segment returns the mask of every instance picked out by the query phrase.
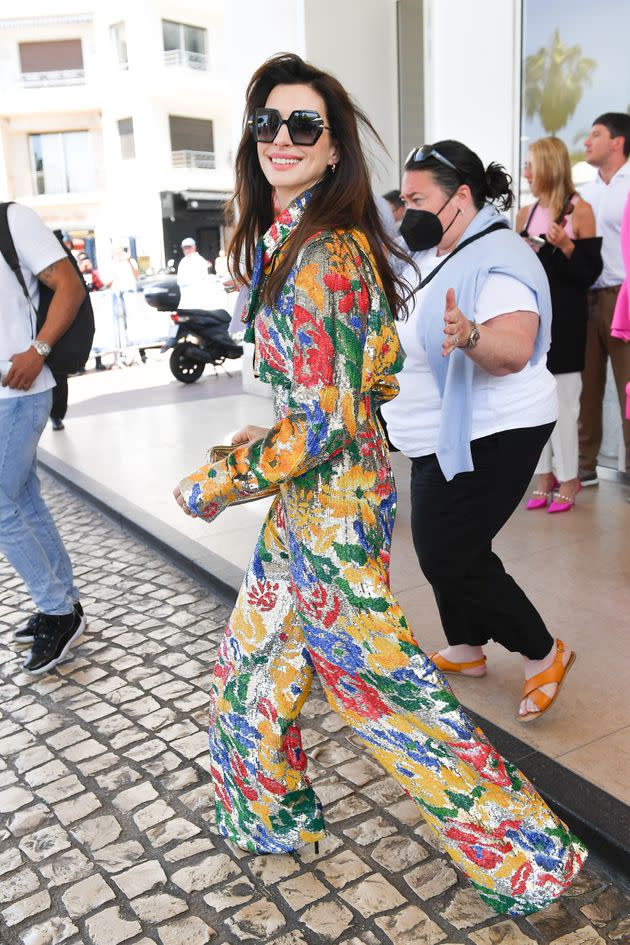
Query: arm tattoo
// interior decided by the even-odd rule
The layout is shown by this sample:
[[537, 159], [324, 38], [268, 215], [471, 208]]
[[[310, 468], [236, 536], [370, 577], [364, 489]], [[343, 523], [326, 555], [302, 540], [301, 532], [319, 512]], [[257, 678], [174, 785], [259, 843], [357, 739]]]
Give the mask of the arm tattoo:
[[59, 265], [63, 260], [58, 260], [41, 271], [37, 276], [37, 278], [49, 287], [54, 289], [54, 279], [51, 279]]

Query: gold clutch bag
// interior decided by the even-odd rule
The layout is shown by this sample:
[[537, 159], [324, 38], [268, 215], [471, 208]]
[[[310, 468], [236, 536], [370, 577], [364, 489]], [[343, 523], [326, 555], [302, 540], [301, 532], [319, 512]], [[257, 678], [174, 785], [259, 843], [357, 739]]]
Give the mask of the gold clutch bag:
[[[213, 464], [224, 459], [237, 448], [233, 446], [220, 444], [212, 447], [207, 451], [206, 460], [208, 464]], [[263, 490], [258, 491], [249, 496], [243, 496], [231, 504], [235, 506], [248, 503], [278, 494], [279, 488], [276, 484]]]

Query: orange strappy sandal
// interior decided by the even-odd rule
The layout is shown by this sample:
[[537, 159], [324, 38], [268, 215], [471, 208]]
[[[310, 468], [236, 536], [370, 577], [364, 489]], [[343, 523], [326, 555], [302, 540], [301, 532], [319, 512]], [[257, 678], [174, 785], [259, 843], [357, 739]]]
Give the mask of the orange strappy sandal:
[[[557, 652], [553, 664], [546, 670], [537, 674], [525, 682], [522, 699], [529, 698], [538, 706], [539, 711], [516, 716], [520, 722], [534, 721], [548, 711], [557, 699], [565, 679], [576, 658], [575, 652], [571, 651], [568, 663], [564, 666], [562, 658], [565, 648], [564, 642], [557, 638], [556, 643]], [[553, 683], [558, 685], [552, 698], [539, 690], [542, 686]]]
[[[473, 661], [457, 663], [449, 661], [438, 652], [436, 652], [429, 656], [439, 670], [445, 673], [457, 674], [465, 676], [470, 675], [462, 672], [467, 669], [471, 669], [479, 667], [485, 667], [487, 662], [485, 654], [482, 658]], [[480, 678], [487, 673], [483, 672], [475, 676], [469, 676], [469, 678]]]

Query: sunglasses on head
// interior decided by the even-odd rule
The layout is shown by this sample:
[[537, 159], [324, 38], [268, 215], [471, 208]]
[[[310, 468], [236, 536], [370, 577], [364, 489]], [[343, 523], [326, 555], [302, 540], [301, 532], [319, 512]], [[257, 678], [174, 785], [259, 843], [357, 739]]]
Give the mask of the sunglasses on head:
[[293, 111], [287, 119], [283, 119], [277, 109], [264, 107], [255, 109], [253, 114], [248, 119], [247, 125], [255, 141], [259, 143], [273, 143], [282, 125], [286, 125], [292, 144], [303, 146], [311, 146], [316, 143], [325, 129], [330, 130], [324, 123], [324, 119], [315, 111], [302, 109]]
[[424, 145], [411, 150], [405, 161], [405, 165], [412, 161], [415, 163], [421, 163], [432, 157], [444, 165], [453, 170], [462, 177], [461, 173], [457, 167], [448, 159], [435, 149], [426, 145]]

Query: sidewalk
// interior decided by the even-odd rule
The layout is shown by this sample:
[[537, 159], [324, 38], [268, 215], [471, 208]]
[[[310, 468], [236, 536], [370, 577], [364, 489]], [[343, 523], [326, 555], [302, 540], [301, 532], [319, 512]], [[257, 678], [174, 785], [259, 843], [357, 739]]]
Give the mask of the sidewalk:
[[515, 920], [492, 914], [434, 845], [416, 807], [365, 753], [315, 687], [304, 709], [302, 734], [309, 756], [309, 772], [324, 803], [329, 832], [317, 856], [311, 847], [293, 855], [253, 856], [236, 849], [215, 834], [206, 734], [208, 675], [229, 609], [168, 561], [45, 476], [45, 493], [74, 561], [90, 626], [64, 665], [38, 680], [24, 675], [8, 628], [29, 605], [22, 587], [6, 562], [0, 560], [0, 814], [0, 942], [10, 945], [288, 945], [625, 945], [630, 937], [630, 890], [593, 857], [566, 897], [536, 915]]
[[[556, 708], [543, 719], [529, 726], [518, 722], [515, 714], [522, 682], [518, 659], [493, 644], [488, 649], [489, 674], [483, 680], [453, 679], [453, 689], [465, 705], [500, 728], [520, 763], [527, 756], [529, 777], [554, 786], [556, 803], [577, 803], [579, 816], [595, 820], [606, 807], [607, 815], [598, 827], [628, 840], [630, 828], [630, 664], [619, 647], [628, 647], [620, 632], [630, 613], [630, 508], [624, 486], [604, 479], [599, 486], [582, 491], [575, 510], [559, 517], [518, 509], [495, 544], [506, 566], [528, 592], [554, 632], [577, 650], [578, 659]], [[245, 423], [269, 424], [270, 401], [241, 393], [239, 375], [208, 375], [190, 388], [171, 382], [164, 362], [152, 361], [142, 369], [71, 379], [68, 427], [62, 434], [47, 430], [42, 439], [41, 461], [172, 553], [193, 574], [206, 574], [219, 581], [228, 597], [237, 589], [268, 504], [263, 501], [228, 510], [212, 526], [183, 516], [172, 499], [171, 490], [180, 477], [201, 463], [205, 449]], [[420, 572], [411, 542], [409, 526], [408, 462], [397, 453], [393, 458], [399, 492], [399, 506], [392, 553], [392, 583], [423, 649], [430, 653], [444, 643], [431, 590]]]

